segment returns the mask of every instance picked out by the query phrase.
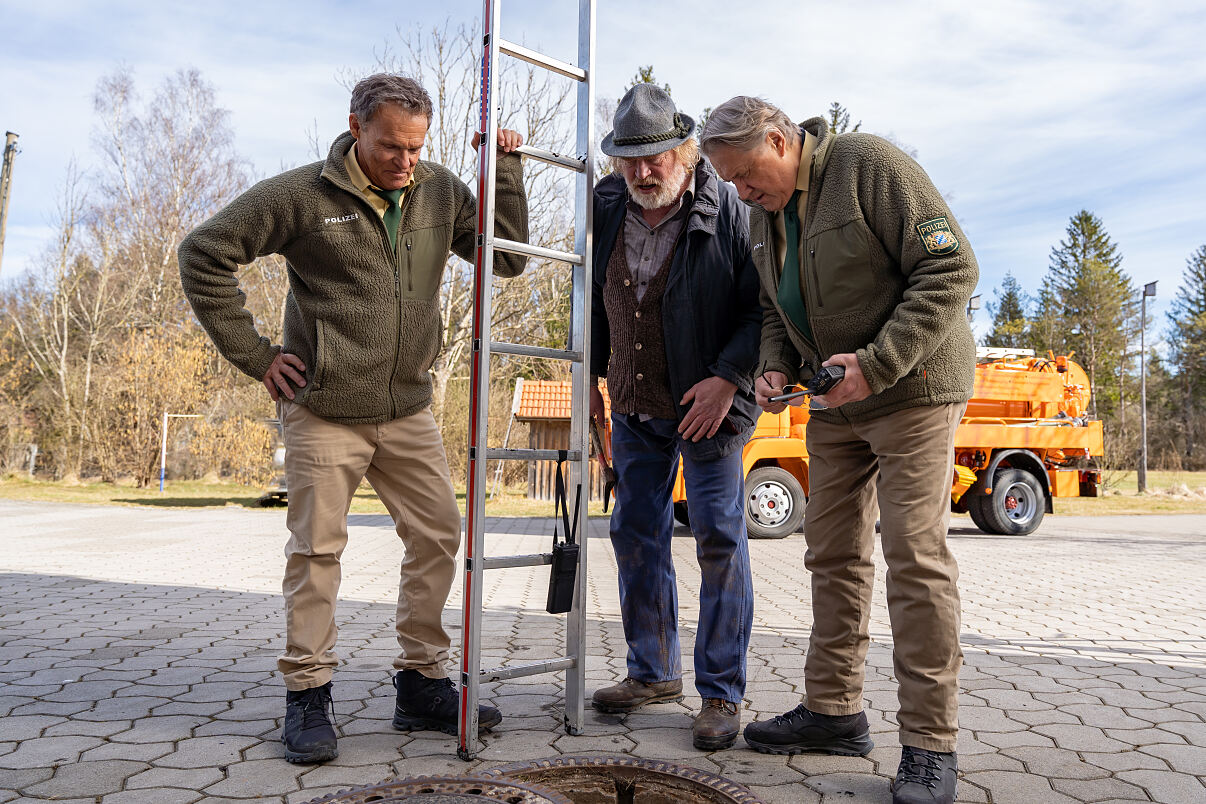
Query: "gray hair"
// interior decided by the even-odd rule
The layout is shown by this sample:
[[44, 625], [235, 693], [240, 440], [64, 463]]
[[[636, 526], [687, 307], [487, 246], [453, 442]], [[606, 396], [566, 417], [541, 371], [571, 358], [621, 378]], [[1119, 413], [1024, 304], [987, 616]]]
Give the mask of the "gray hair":
[[712, 110], [707, 119], [700, 143], [703, 151], [708, 154], [716, 145], [726, 145], [742, 151], [753, 150], [765, 141], [766, 135], [772, 131], [780, 131], [790, 144], [796, 142], [799, 136], [799, 128], [784, 111], [764, 100], [749, 96], [736, 96]]
[[364, 78], [356, 84], [352, 91], [350, 106], [350, 112], [355, 115], [362, 124], [368, 123], [382, 104], [394, 104], [409, 114], [423, 116], [430, 122], [432, 118], [433, 108], [430, 96], [418, 82], [406, 76], [388, 73], [377, 73]]

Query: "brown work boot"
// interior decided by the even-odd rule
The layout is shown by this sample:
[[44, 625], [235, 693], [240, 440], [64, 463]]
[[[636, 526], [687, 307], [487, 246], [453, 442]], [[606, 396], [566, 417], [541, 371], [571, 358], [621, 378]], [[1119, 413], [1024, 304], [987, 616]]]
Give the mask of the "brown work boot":
[[704, 698], [702, 709], [695, 719], [692, 730], [694, 748], [707, 751], [723, 750], [733, 746], [740, 727], [740, 717], [737, 704], [718, 698]]
[[628, 713], [634, 711], [647, 704], [679, 701], [683, 699], [681, 679], [659, 682], [645, 683], [629, 677], [621, 683], [594, 691], [592, 703], [595, 710], [606, 713]]

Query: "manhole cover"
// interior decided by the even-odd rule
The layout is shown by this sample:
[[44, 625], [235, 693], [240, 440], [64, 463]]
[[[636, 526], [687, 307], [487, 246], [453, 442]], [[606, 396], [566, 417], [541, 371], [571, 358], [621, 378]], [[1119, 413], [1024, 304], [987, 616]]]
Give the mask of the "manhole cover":
[[403, 802], [407, 804], [491, 804], [499, 801], [508, 804], [572, 804], [571, 800], [560, 794], [522, 781], [500, 778], [478, 777], [416, 777], [399, 780], [394, 780], [367, 787], [352, 789], [314, 799], [310, 804], [391, 804]]
[[500, 766], [485, 772], [486, 776], [497, 776], [565, 794], [575, 804], [766, 804], [747, 788], [723, 777], [685, 766], [659, 761], [617, 756], [564, 756]]

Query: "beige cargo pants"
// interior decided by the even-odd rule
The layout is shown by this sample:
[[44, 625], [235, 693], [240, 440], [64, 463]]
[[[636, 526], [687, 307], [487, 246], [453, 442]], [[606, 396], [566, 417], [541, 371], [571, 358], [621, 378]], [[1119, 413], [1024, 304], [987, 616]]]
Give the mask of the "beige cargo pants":
[[390, 513], [406, 552], [401, 562], [396, 624], [400, 653], [394, 664], [395, 669], [414, 669], [432, 678], [444, 678], [450, 640], [440, 621], [454, 575], [461, 523], [440, 434], [430, 409], [382, 424], [344, 425], [321, 418], [303, 406], [282, 400], [281, 412], [286, 450], [285, 466], [288, 485], [287, 525], [291, 534], [285, 550], [286, 566], [283, 584], [287, 630], [286, 650], [277, 660], [288, 690], [301, 690], [323, 685], [330, 680], [337, 664], [335, 610], [341, 577], [340, 558], [348, 540], [347, 512], [360, 480], [367, 478]]
[[944, 752], [956, 750], [958, 675], [962, 662], [957, 564], [947, 545], [954, 437], [965, 403], [904, 409], [866, 422], [835, 424], [810, 419], [807, 429], [810, 493], [805, 517], [806, 566], [811, 573], [813, 618], [805, 681], [807, 709], [824, 715], [846, 715], [861, 711], [874, 567], [872, 560], [877, 498], [883, 552], [887, 565], [886, 593], [893, 640], [893, 665], [899, 685], [898, 725], [902, 745]]

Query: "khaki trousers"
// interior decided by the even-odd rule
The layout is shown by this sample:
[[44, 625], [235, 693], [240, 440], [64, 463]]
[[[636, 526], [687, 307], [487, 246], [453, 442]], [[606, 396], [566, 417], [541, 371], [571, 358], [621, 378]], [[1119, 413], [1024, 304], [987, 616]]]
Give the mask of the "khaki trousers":
[[947, 545], [954, 434], [966, 404], [954, 404], [906, 409], [861, 423], [833, 424], [811, 419], [807, 428], [810, 494], [805, 519], [806, 565], [811, 572], [813, 623], [806, 665], [806, 708], [824, 715], [846, 715], [861, 711], [874, 567], [872, 559], [877, 497], [883, 553], [888, 566], [886, 591], [893, 641], [893, 665], [899, 688], [898, 720], [901, 745], [943, 752], [956, 750], [958, 675], [962, 662], [957, 564]]
[[360, 480], [367, 478], [390, 513], [406, 552], [401, 564], [396, 626], [401, 651], [393, 666], [397, 669], [414, 669], [432, 678], [444, 678], [450, 642], [440, 618], [453, 581], [461, 524], [441, 438], [430, 409], [382, 424], [344, 425], [321, 418], [304, 406], [281, 400], [281, 412], [286, 450], [285, 466], [288, 485], [287, 524], [291, 534], [285, 550], [286, 566], [283, 584], [287, 630], [286, 651], [277, 661], [288, 690], [302, 690], [326, 684], [339, 660], [334, 651], [336, 640], [335, 609], [341, 577], [340, 558], [348, 539], [347, 513]]

